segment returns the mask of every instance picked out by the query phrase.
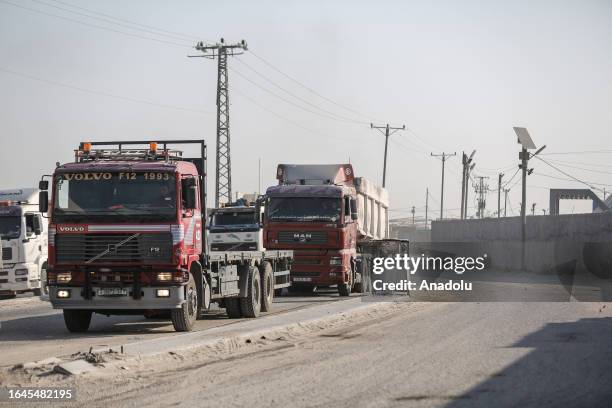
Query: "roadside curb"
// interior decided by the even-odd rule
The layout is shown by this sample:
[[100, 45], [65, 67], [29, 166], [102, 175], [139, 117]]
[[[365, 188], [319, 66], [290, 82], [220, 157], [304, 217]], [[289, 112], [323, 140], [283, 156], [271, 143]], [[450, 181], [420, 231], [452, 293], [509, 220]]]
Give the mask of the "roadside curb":
[[47, 359], [36, 362], [23, 364], [22, 367], [48, 367], [48, 361], [54, 361], [52, 371], [66, 375], [77, 376], [84, 374], [96, 375], [108, 369], [125, 369], [125, 365], [137, 361], [199, 351], [208, 348], [230, 351], [260, 339], [282, 339], [293, 336], [305, 335], [313, 331], [332, 328], [351, 318], [356, 318], [376, 312], [384, 313], [396, 307], [393, 302], [364, 302], [358, 297], [350, 300], [315, 306], [290, 312], [260, 317], [196, 332], [181, 333], [170, 337], [163, 337], [130, 343], [115, 347], [94, 349], [86, 353], [80, 353], [82, 357], [69, 360], [62, 360], [57, 358]]

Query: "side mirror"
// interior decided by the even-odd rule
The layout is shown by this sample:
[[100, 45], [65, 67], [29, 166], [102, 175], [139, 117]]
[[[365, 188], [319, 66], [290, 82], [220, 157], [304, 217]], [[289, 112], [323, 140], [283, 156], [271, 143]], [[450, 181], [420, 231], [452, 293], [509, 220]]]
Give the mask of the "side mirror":
[[356, 220], [358, 219], [357, 200], [355, 199], [351, 199], [350, 202], [351, 218], [352, 220]]
[[[39, 194], [39, 212], [44, 213], [48, 212], [49, 207], [49, 203], [48, 192], [46, 191], [40, 191]], [[47, 184], [49, 182], [43, 181]], [[43, 182], [42, 180], [41, 183]]]
[[48, 190], [48, 180], [40, 180], [39, 183], [39, 189], [42, 190]]

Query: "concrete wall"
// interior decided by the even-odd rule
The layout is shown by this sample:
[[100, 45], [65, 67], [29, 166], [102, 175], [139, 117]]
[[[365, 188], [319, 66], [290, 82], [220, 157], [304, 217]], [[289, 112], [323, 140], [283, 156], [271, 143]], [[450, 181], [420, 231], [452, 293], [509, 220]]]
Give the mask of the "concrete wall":
[[[587, 264], [594, 259], [582, 259], [586, 244], [595, 242], [612, 244], [612, 213], [600, 213], [598, 214], [585, 214], [546, 216], [527, 216], [525, 257], [527, 270], [538, 272], [554, 271], [558, 272], [559, 268], [572, 267], [579, 263]], [[481, 256], [486, 253], [493, 267], [509, 270], [517, 270], [521, 268], [521, 217], [508, 217], [499, 219], [455, 220], [432, 221], [432, 241], [437, 249], [464, 256]]]

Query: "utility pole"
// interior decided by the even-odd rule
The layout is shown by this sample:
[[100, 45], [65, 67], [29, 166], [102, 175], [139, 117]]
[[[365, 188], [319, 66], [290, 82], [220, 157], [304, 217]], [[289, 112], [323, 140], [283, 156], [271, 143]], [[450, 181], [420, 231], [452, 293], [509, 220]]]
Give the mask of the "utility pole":
[[535, 211], [536, 203], [533, 203], [532, 205], [532, 209], [531, 213], [532, 211], [532, 216], [535, 215]]
[[533, 169], [528, 169], [528, 161], [533, 157], [540, 153], [546, 146], [545, 144], [533, 154], [528, 153], [528, 149], [537, 149], [526, 128], [518, 127], [513, 127], [514, 130], [517, 136], [518, 142], [522, 147], [521, 152], [519, 152], [519, 159], [522, 161], [518, 168], [522, 170], [522, 190], [521, 213], [521, 269], [525, 270], [525, 256], [526, 234], [526, 186], [527, 176], [532, 173]]
[[501, 209], [500, 202], [502, 186], [502, 179], [504, 175], [503, 173], [499, 173], [498, 178], [498, 207], [497, 214], [499, 219], [501, 216]]
[[466, 170], [466, 177], [465, 182], [466, 188], [465, 188], [464, 209], [464, 218], [467, 219], [468, 207], [469, 184], [471, 177], [470, 175], [476, 164], [472, 163]]
[[546, 215], [546, 209], [542, 209], [543, 215]]
[[415, 206], [413, 206], [411, 210], [412, 216], [412, 222], [414, 226], [415, 224]]
[[443, 214], [444, 192], [444, 185], [445, 165], [445, 161], [446, 161], [448, 157], [456, 156], [456, 152], [452, 154], [446, 154], [444, 151], [442, 154], [438, 154], [430, 153], [432, 157], [441, 157], [442, 163], [442, 169], [441, 188], [441, 192], [440, 213], [440, 219], [443, 219]]
[[425, 212], [425, 229], [427, 229], [428, 225], [428, 199], [429, 195], [428, 188], [426, 190], [426, 195]]
[[216, 103], [217, 107], [217, 129], [216, 152], [216, 178], [215, 207], [218, 208], [222, 199], [225, 199], [228, 203], [232, 201], [231, 174], [230, 135], [229, 101], [227, 57], [239, 55], [244, 52], [237, 50], [247, 50], [247, 45], [245, 40], [235, 44], [226, 44], [222, 37], [219, 43], [212, 45], [207, 45], [202, 42], [196, 44], [195, 49], [202, 52], [205, 55], [189, 56], [192, 57], [201, 57], [218, 60], [217, 93]]
[[507, 208], [508, 192], [511, 190], [509, 189], [504, 189], [505, 198], [504, 207], [504, 217], [508, 216], [507, 215]]
[[385, 137], [384, 161], [383, 166], [383, 176], [382, 187], [384, 188], [386, 184], [386, 166], [387, 162], [388, 144], [389, 137], [396, 132], [400, 130], [405, 130], [405, 124], [401, 127], [392, 127], [388, 124], [385, 126], [376, 126], [371, 123], [371, 129], [376, 129], [380, 131]]
[[478, 176], [479, 182], [475, 187], [475, 191], [478, 195], [478, 207], [477, 214], [478, 218], [484, 218], [484, 213], [486, 206], [486, 195], [488, 191], [488, 184], [484, 184], [484, 180], [489, 178], [485, 176]]
[[462, 155], [462, 183], [461, 206], [461, 213], [460, 218], [465, 219], [467, 214], [466, 203], [466, 197], [465, 199], [466, 192], [469, 187], [467, 184], [469, 179], [468, 174], [470, 165], [472, 161], [474, 155], [476, 151], [474, 150], [469, 157], [463, 152]]

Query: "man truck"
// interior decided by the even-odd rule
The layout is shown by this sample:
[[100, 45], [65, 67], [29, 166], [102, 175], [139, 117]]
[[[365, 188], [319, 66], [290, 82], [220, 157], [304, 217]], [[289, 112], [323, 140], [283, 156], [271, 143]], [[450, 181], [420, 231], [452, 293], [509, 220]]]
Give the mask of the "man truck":
[[[215, 302], [225, 309], [229, 317], [257, 317], [262, 309], [268, 310], [274, 286], [266, 284], [290, 265], [292, 252], [285, 250], [260, 252], [224, 251], [213, 253], [207, 252], [203, 227], [203, 216], [206, 212], [206, 146], [204, 140], [167, 140], [155, 142], [126, 141], [81, 143], [75, 154], [74, 162], [58, 165], [52, 176], [44, 176], [40, 183], [40, 211], [49, 213], [49, 256], [47, 276], [51, 305], [57, 309], [62, 309], [66, 326], [70, 332], [85, 332], [89, 327], [93, 312], [108, 315], [140, 314], [145, 315], [162, 315], [169, 312], [175, 331], [191, 331], [197, 318]], [[168, 148], [177, 145], [195, 145], [199, 154], [193, 158], [185, 157], [181, 151]]]
[[296, 289], [310, 289], [316, 287], [337, 285], [340, 296], [347, 296], [353, 291], [364, 292], [364, 280], [357, 263], [358, 258], [357, 249], [360, 242], [388, 238], [388, 194], [386, 190], [363, 178], [355, 177], [351, 164], [314, 165], [299, 165], [279, 164], [277, 171], [278, 185], [267, 188], [265, 203], [264, 243], [267, 249], [294, 249], [294, 260], [291, 267], [291, 288]]
[[47, 222], [38, 211], [38, 190], [33, 188], [22, 188], [24, 189], [4, 190], [0, 191], [0, 233], [1, 249], [0, 272], [0, 296], [9, 297], [14, 297], [19, 293], [31, 291], [36, 295], [41, 295], [41, 277], [44, 273], [47, 259]]

